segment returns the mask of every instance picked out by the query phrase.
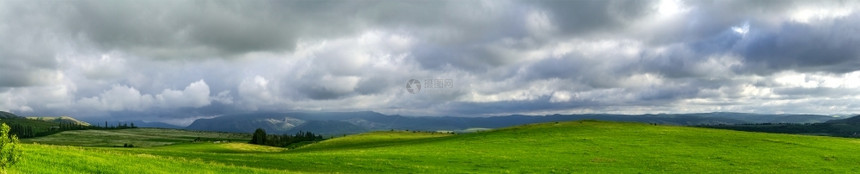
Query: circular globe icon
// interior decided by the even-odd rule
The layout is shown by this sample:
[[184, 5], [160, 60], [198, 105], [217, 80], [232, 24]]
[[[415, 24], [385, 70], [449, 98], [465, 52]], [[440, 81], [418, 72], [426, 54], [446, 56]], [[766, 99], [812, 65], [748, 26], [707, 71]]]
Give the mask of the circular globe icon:
[[407, 82], [406, 88], [408, 92], [414, 94], [418, 93], [421, 89], [421, 84], [419, 80], [411, 79]]

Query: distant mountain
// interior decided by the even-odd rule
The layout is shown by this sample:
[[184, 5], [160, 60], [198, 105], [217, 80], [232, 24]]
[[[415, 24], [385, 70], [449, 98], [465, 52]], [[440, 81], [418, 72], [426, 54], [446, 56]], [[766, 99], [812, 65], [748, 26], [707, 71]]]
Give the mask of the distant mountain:
[[312, 132], [318, 134], [326, 135], [349, 134], [353, 134], [365, 132], [369, 131], [370, 129], [344, 121], [328, 120], [310, 120], [310, 121], [290, 129], [289, 134], [293, 134], [299, 131], [307, 131]]
[[661, 114], [632, 115], [602, 114], [550, 115], [540, 116], [515, 115], [488, 117], [418, 117], [394, 115], [388, 115], [367, 111], [362, 112], [297, 112], [283, 113], [267, 112], [227, 115], [219, 117], [206, 119], [198, 119], [185, 128], [195, 130], [234, 132], [252, 132], [257, 128], [264, 128], [267, 132], [277, 134], [307, 131], [327, 135], [334, 135], [358, 133], [367, 131], [396, 129], [401, 130], [415, 130], [428, 131], [443, 130], [464, 131], [475, 128], [498, 128], [531, 123], [590, 119], [597, 120], [632, 122], [639, 122], [674, 125], [725, 125], [751, 123], [776, 122], [781, 123], [811, 123], [822, 122], [837, 118], [820, 115], [777, 115], [734, 113]]
[[200, 119], [196, 120], [185, 128], [193, 130], [219, 131], [226, 132], [244, 132], [248, 133], [253, 131], [258, 128], [263, 128], [269, 133], [286, 133], [293, 128], [308, 121], [294, 117], [290, 114], [282, 113], [249, 113], [247, 114], [240, 114], [224, 116], [207, 119]]
[[15, 114], [3, 111], [0, 111], [0, 119], [9, 118], [22, 118], [19, 116], [15, 115]]
[[856, 125], [860, 125], [860, 115], [856, 115], [858, 116], [848, 117], [850, 118], [831, 120], [826, 122], [826, 123], [831, 124], [843, 124]]
[[836, 119], [839, 119], [839, 117], [827, 116], [822, 115], [800, 114], [758, 114], [744, 113], [722, 112], [716, 112], [712, 113], [684, 114], [686, 115], [703, 117], [708, 118], [725, 118], [739, 120], [750, 123], [818, 123]]

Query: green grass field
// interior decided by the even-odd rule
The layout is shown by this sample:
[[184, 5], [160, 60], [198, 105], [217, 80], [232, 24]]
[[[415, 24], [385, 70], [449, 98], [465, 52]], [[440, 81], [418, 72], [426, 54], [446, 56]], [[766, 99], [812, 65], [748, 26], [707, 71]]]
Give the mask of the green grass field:
[[12, 169], [12, 173], [289, 173], [544, 173], [567, 173], [576, 172], [599, 173], [808, 173], [860, 173], [860, 139], [743, 132], [700, 128], [591, 121], [534, 124], [496, 130], [458, 135], [402, 132], [376, 132], [336, 138], [290, 150], [239, 143], [178, 143], [174, 145], [140, 148], [83, 147], [34, 144], [25, 145], [24, 161]]

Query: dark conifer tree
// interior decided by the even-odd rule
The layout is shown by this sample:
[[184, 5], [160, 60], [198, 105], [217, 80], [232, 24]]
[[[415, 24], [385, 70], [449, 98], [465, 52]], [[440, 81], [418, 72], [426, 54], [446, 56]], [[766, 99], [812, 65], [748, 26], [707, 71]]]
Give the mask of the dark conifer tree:
[[258, 144], [263, 145], [267, 142], [266, 141], [267, 136], [265, 130], [261, 129], [263, 128], [260, 128], [256, 129], [252, 136], [252, 140], [249, 142], [252, 144]]

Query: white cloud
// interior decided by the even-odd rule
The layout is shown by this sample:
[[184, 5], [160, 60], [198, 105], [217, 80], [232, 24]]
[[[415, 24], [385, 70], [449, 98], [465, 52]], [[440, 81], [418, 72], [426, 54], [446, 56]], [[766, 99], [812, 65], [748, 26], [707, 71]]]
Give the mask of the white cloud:
[[749, 23], [747, 22], [746, 21], [743, 25], [739, 26], [735, 26], [731, 28], [732, 30], [740, 35], [745, 36], [749, 31]]
[[25, 102], [25, 99], [18, 96], [13, 93], [11, 93], [15, 91], [6, 91], [8, 92], [4, 92], [0, 93], [0, 110], [4, 111], [21, 112], [32, 112], [33, 110], [32, 108], [26, 105], [23, 105], [20, 103]]
[[656, 5], [656, 9], [660, 17], [667, 18], [672, 17], [677, 15], [681, 15], [690, 11], [692, 9], [689, 7], [685, 6], [684, 1], [680, 0], [660, 0]]
[[200, 107], [209, 105], [211, 101], [209, 96], [210, 92], [209, 87], [204, 80], [199, 80], [188, 85], [185, 89], [181, 91], [169, 89], [165, 89], [162, 93], [155, 96], [155, 99], [164, 107]]
[[114, 85], [109, 89], [96, 96], [80, 98], [76, 104], [80, 107], [103, 111], [144, 111], [149, 109], [162, 108], [178, 108], [189, 107], [194, 108], [206, 106], [211, 103], [209, 88], [205, 81], [201, 80], [190, 84], [183, 90], [164, 89], [161, 93], [155, 95], [142, 93], [137, 89], [133, 87], [124, 85]]
[[544, 37], [548, 37], [554, 35], [557, 29], [550, 19], [549, 15], [544, 11], [536, 10], [532, 10], [526, 15], [525, 20], [526, 29], [528, 29], [530, 34], [534, 36]]
[[106, 111], [125, 111], [123, 110], [140, 111], [150, 108], [154, 102], [152, 95], [145, 94], [141, 94], [140, 91], [132, 87], [121, 85], [114, 85], [113, 87], [97, 96], [83, 98], [77, 101], [77, 104], [85, 108]]
[[808, 23], [814, 20], [826, 20], [835, 18], [839, 18], [848, 16], [853, 13], [854, 13], [854, 9], [850, 6], [832, 7], [802, 7], [789, 12], [790, 14], [790, 20], [801, 23]]
[[277, 101], [276, 91], [271, 91], [272, 87], [269, 86], [269, 80], [260, 76], [256, 76], [252, 79], [246, 79], [242, 81], [238, 87], [239, 96], [244, 103], [248, 107], [252, 107], [253, 110], [256, 110], [258, 106], [270, 105]]
[[801, 73], [790, 71], [786, 71], [774, 75], [774, 81], [782, 87], [818, 88], [840, 88], [851, 89], [860, 88], [860, 71], [856, 71], [844, 74], [813, 73]]
[[570, 93], [565, 91], [555, 91], [557, 92], [553, 92], [550, 99], [550, 102], [554, 103], [561, 102], [566, 102], [570, 101], [572, 97]]

